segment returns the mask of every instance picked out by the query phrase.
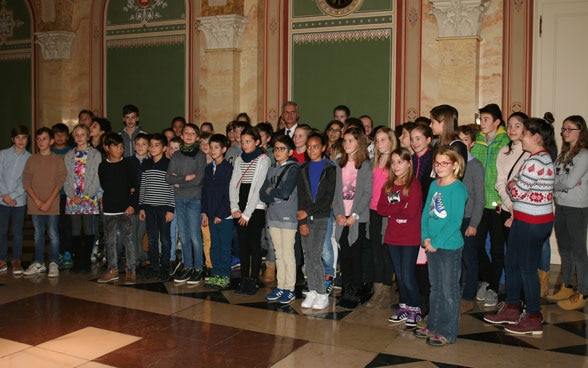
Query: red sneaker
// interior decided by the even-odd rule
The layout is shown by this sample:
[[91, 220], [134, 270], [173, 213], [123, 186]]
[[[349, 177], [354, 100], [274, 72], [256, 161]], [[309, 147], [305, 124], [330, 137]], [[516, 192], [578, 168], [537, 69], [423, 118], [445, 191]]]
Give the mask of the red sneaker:
[[543, 335], [542, 318], [541, 314], [528, 314], [524, 313], [521, 317], [520, 322], [516, 324], [507, 326], [503, 329], [507, 332], [515, 334], [521, 334]]
[[520, 318], [520, 310], [519, 306], [511, 305], [505, 302], [499, 304], [497, 313], [493, 314], [485, 314], [483, 319], [487, 322], [493, 324], [503, 324], [501, 323], [513, 324], [518, 323]]

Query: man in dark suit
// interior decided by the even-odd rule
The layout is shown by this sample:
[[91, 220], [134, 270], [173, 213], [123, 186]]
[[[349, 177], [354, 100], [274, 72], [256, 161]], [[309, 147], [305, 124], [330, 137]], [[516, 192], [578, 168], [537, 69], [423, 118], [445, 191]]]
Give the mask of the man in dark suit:
[[299, 111], [298, 104], [293, 101], [287, 101], [282, 104], [281, 110], [281, 114], [282, 118], [285, 123], [285, 128], [277, 131], [274, 135], [275, 136], [282, 134], [285, 134], [292, 138], [295, 130], [298, 124], [297, 123], [299, 119]]

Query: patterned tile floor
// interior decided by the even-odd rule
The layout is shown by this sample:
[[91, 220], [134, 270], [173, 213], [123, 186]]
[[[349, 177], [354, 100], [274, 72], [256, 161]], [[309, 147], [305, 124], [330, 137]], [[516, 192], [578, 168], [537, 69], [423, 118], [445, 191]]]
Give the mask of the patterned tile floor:
[[301, 308], [301, 296], [288, 306], [264, 302], [264, 294], [270, 289], [262, 289], [253, 297], [238, 296], [231, 291], [212, 291], [200, 285], [193, 286], [159, 282], [142, 282], [134, 286], [96, 283], [96, 275], [71, 275], [63, 271], [58, 279], [51, 280], [45, 277], [16, 278], [9, 272], [0, 275], [0, 366], [53, 367], [161, 367], [192, 366], [217, 367], [382, 367], [396, 365], [408, 367], [456, 367], [539, 366], [588, 367], [587, 314], [582, 311], [562, 311], [556, 305], [543, 304], [544, 334], [542, 338], [508, 335], [499, 327], [487, 325], [482, 319], [484, 311], [477, 306], [472, 313], [461, 316], [459, 340], [456, 344], [440, 348], [429, 347], [400, 326], [391, 326], [386, 320], [392, 310], [376, 310], [362, 306], [351, 312], [334, 307], [335, 298], [331, 298], [331, 306], [325, 311], [311, 311]]

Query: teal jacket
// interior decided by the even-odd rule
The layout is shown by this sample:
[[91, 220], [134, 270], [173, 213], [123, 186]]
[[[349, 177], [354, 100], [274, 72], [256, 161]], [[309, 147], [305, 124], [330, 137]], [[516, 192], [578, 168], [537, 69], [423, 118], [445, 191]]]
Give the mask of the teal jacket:
[[496, 162], [500, 149], [508, 144], [510, 140], [503, 126], [499, 126], [497, 133], [493, 141], [488, 145], [485, 139], [485, 136], [481, 131], [478, 135], [475, 144], [471, 150], [471, 154], [481, 162], [484, 168], [485, 174], [485, 208], [490, 209], [494, 209], [501, 200], [499, 194], [495, 188], [495, 186], [497, 179], [497, 173]]

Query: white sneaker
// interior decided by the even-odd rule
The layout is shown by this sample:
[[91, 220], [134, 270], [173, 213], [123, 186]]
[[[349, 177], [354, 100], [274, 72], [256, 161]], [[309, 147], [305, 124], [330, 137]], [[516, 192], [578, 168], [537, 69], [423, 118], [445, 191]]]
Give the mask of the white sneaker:
[[304, 308], [312, 308], [316, 299], [318, 295], [316, 291], [315, 290], [311, 290], [306, 296], [305, 300], [302, 302], [301, 307]]
[[498, 301], [497, 294], [497, 293], [491, 289], [488, 289], [486, 295], [484, 305], [484, 307], [493, 307], [497, 305], [497, 299]]
[[329, 295], [327, 294], [318, 294], [317, 292], [315, 301], [314, 302], [312, 306], [312, 309], [319, 310], [326, 309], [329, 305]]
[[479, 301], [484, 301], [486, 297], [487, 291], [487, 289], [489, 285], [489, 283], [485, 282], [481, 282], [478, 289], [476, 296], [476, 300]]
[[33, 262], [24, 272], [23, 274], [26, 276], [33, 275], [46, 272], [46, 268], [45, 265], [37, 262]]
[[59, 275], [59, 268], [57, 264], [58, 263], [52, 262], [49, 265], [49, 271], [47, 275], [47, 276], [51, 278], [60, 276]]

